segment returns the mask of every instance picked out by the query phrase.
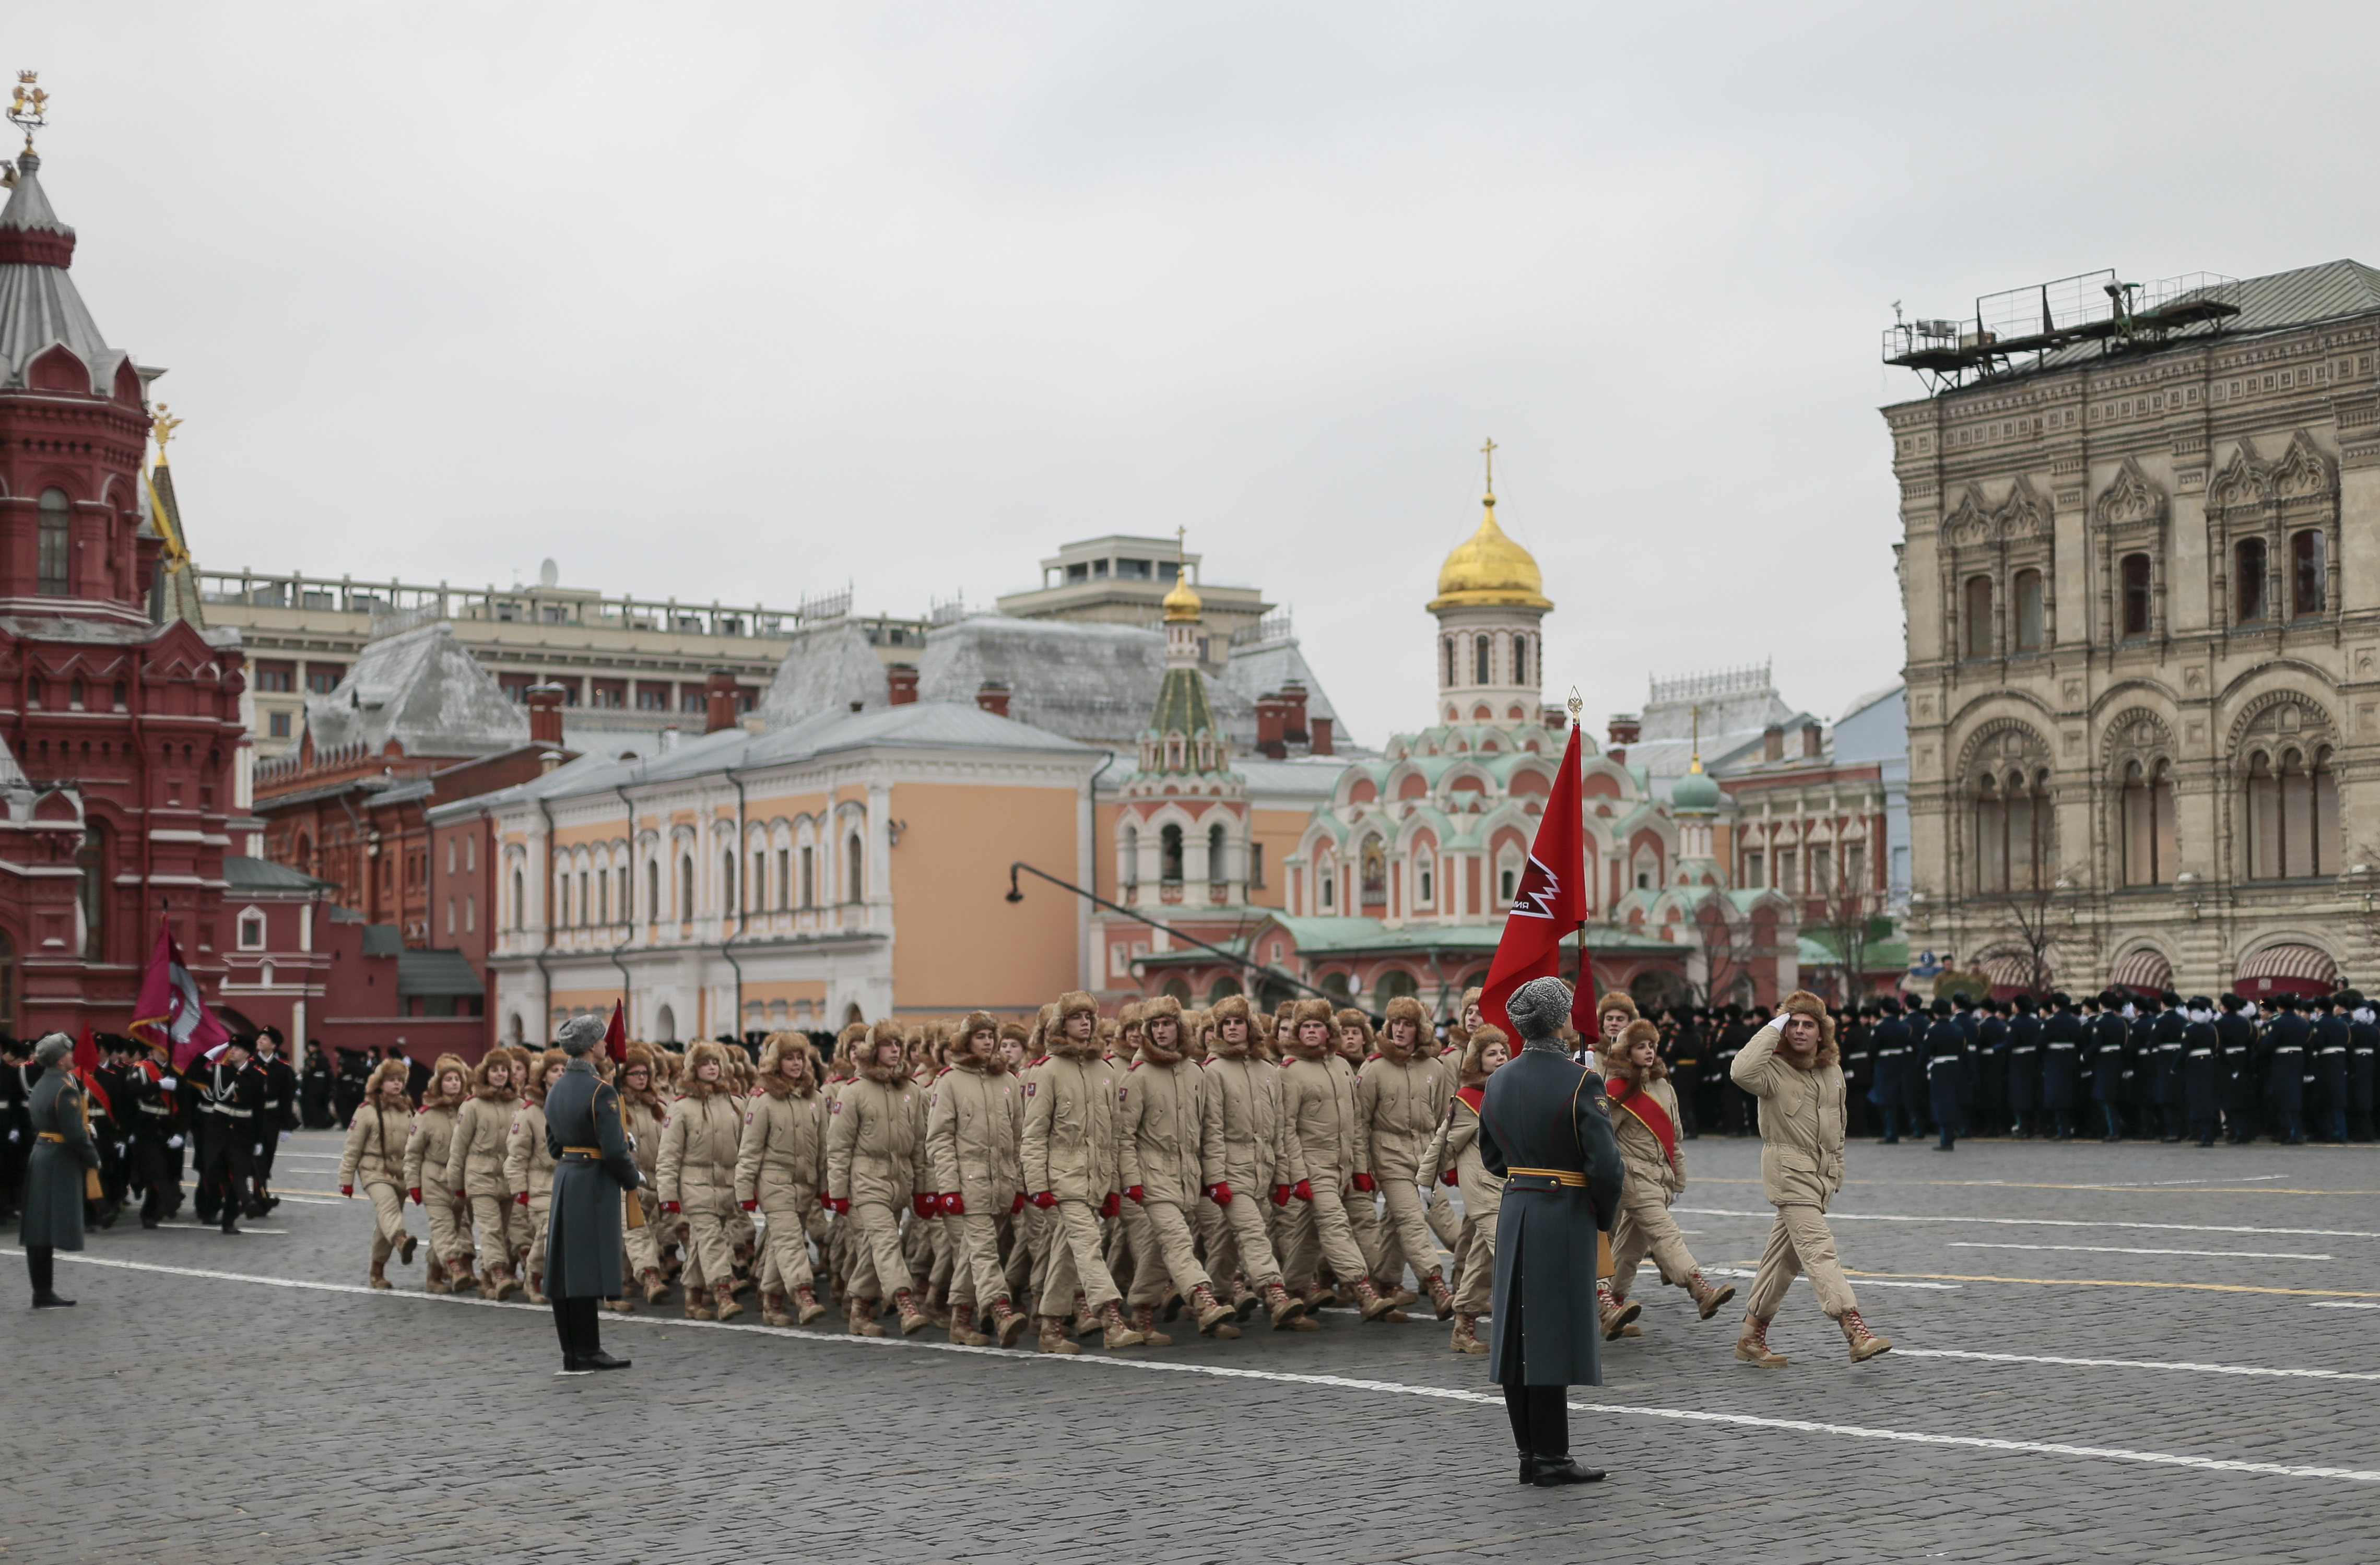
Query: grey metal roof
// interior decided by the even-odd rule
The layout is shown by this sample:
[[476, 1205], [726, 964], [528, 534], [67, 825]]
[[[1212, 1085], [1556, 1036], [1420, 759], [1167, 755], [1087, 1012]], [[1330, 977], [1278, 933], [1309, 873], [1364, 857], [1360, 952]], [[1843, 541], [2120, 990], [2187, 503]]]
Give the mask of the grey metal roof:
[[887, 672], [856, 620], [844, 618], [797, 632], [781, 661], [759, 708], [765, 726], [774, 731], [829, 712], [849, 713], [855, 701], [864, 710], [886, 707], [890, 698]]
[[331, 694], [307, 698], [307, 727], [318, 753], [334, 746], [360, 745], [377, 754], [394, 738], [411, 756], [459, 757], [487, 754], [525, 744], [529, 738], [527, 712], [509, 698], [488, 670], [462, 647], [449, 624], [442, 621], [370, 642]]
[[[92, 394], [111, 395], [118, 368], [128, 355], [108, 346], [77, 290], [67, 268], [11, 261], [0, 265], [0, 390], [23, 387], [27, 365], [52, 346], [62, 343], [89, 368]], [[40, 183], [38, 158], [29, 154], [21, 160], [18, 176], [5, 209], [0, 209], [0, 227], [73, 234], [56, 216]]]
[[336, 889], [334, 883], [271, 861], [245, 855], [225, 855], [223, 864], [226, 885], [232, 893], [261, 892], [329, 892]]
[[473, 996], [485, 994], [484, 981], [460, 952], [445, 949], [402, 950], [397, 952], [397, 994], [400, 999], [415, 996]]
[[[2123, 358], [2168, 347], [2203, 345], [2206, 339], [2294, 328], [2323, 321], [2380, 312], [2380, 270], [2346, 259], [2239, 281], [2235, 301], [2241, 310], [2237, 316], [2180, 329], [2156, 343], [2134, 344], [2122, 351]], [[2107, 354], [2101, 344], [2077, 343], [2043, 356], [2036, 363], [2008, 374], [1989, 378], [1984, 384], [2000, 383], [2018, 375], [2036, 373], [2096, 361]]]
[[1339, 718], [1310, 665], [1303, 656], [1297, 637], [1286, 635], [1264, 641], [1232, 648], [1221, 683], [1250, 704], [1293, 681], [1304, 683], [1306, 692], [1305, 710], [1309, 718], [1317, 716], [1331, 719], [1335, 730]]
[[1347, 766], [1366, 757], [1362, 754], [1275, 759], [1253, 753], [1233, 755], [1231, 765], [1244, 779], [1249, 795], [1307, 795], [1318, 799], [1329, 797]]
[[[997, 681], [1009, 685], [1011, 714], [1020, 721], [1087, 743], [1133, 746], [1154, 710], [1166, 667], [1163, 635], [1139, 626], [1110, 623], [1018, 618], [984, 613], [929, 631], [918, 666], [921, 701], [972, 704], [984, 683]], [[1232, 730], [1228, 696], [1216, 691], [1217, 718]], [[1239, 704], [1253, 738], [1253, 710], [1242, 700]]]
[[362, 929], [361, 952], [367, 956], [392, 956], [399, 954], [403, 949], [400, 927], [394, 924], [368, 924]]

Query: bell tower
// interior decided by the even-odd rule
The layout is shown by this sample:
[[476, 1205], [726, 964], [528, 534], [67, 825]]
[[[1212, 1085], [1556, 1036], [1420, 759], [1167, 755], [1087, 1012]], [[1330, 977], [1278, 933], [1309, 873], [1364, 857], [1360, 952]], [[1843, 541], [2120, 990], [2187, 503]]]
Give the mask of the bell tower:
[[1540, 621], [1554, 605], [1542, 593], [1542, 575], [1534, 558], [1499, 527], [1492, 482], [1493, 439], [1481, 448], [1487, 466], [1482, 520], [1475, 533], [1447, 556], [1439, 576], [1437, 596], [1426, 606], [1439, 623], [1435, 660], [1439, 691], [1437, 720], [1449, 724], [1531, 721], [1539, 715], [1543, 685]]

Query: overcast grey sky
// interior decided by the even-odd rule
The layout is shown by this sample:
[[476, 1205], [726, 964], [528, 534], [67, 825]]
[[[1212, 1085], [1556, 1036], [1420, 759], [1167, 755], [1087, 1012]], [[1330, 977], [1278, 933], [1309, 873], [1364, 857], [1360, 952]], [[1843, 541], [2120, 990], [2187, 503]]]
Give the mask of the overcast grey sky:
[[11, 15], [0, 66], [38, 67], [54, 96], [43, 181], [80, 241], [74, 272], [110, 341], [173, 371], [157, 392], [187, 419], [175, 469], [201, 566], [506, 583], [554, 555], [572, 586], [782, 604], [853, 581], [862, 610], [913, 613], [961, 589], [974, 604], [1036, 581], [1035, 561], [1065, 539], [1186, 526], [1214, 580], [1256, 583], [1293, 611], [1308, 655], [1356, 736], [1370, 744], [1429, 717], [1429, 598], [1441, 557], [1475, 526], [1481, 437], [1499, 441], [1500, 516], [1545, 567], [1549, 697], [1578, 685], [1591, 723], [1643, 702], [1645, 678], [1772, 657], [1786, 698], [1828, 716], [1900, 668], [1894, 498], [1877, 406], [1918, 389], [1876, 361], [1890, 307], [1956, 316], [1979, 294], [2108, 265], [2139, 281], [2202, 269], [2244, 276], [2349, 256], [2380, 262], [2371, 170], [2373, 7], [2046, 5], [1707, 7], [1471, 5], [440, 6], [30, 6]]

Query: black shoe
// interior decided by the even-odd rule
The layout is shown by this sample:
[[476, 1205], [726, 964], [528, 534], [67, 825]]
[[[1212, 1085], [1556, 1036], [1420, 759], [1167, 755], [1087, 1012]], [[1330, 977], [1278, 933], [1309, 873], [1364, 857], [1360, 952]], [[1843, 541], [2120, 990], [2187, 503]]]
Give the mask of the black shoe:
[[1547, 1487], [1597, 1482], [1605, 1477], [1603, 1470], [1582, 1467], [1566, 1454], [1560, 1456], [1537, 1458], [1536, 1473], [1532, 1481], [1536, 1486]]
[[76, 1301], [62, 1296], [51, 1290], [36, 1291], [32, 1303], [32, 1307], [38, 1309], [75, 1306]]
[[624, 1370], [631, 1367], [632, 1360], [617, 1358], [600, 1349], [595, 1353], [579, 1360], [579, 1367], [595, 1371]]
[[1937, 1144], [1933, 1149], [1941, 1152], [1950, 1152], [1955, 1151], [1955, 1146], [1950, 1144]]
[[224, 1235], [237, 1236], [242, 1232], [237, 1227], [234, 1215], [227, 1214], [222, 1221], [220, 1231]]
[[1533, 1452], [1522, 1451], [1519, 1455], [1519, 1482], [1523, 1485], [1533, 1485], [1536, 1481], [1538, 1461]]

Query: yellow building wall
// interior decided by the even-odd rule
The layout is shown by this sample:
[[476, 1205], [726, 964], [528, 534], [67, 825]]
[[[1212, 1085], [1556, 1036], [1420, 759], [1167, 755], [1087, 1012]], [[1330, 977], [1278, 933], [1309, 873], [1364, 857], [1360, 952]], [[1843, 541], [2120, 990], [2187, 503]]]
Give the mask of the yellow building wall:
[[1024, 860], [1064, 880], [1084, 883], [1077, 857], [1077, 795], [1072, 788], [966, 784], [901, 783], [892, 791], [891, 818], [904, 823], [901, 840], [890, 855], [896, 924], [893, 984], [895, 1010], [910, 1014], [960, 1014], [976, 1006], [1003, 1013], [1023, 1013], [1077, 987], [1080, 940], [1076, 897], [1028, 876], [1024, 879], [1025, 901], [1006, 903], [1011, 861]]
[[1284, 862], [1296, 852], [1300, 839], [1311, 817], [1311, 811], [1254, 808], [1251, 812], [1251, 843], [1263, 847], [1265, 884], [1248, 887], [1248, 901], [1254, 905], [1281, 910], [1288, 908], [1289, 874]]

